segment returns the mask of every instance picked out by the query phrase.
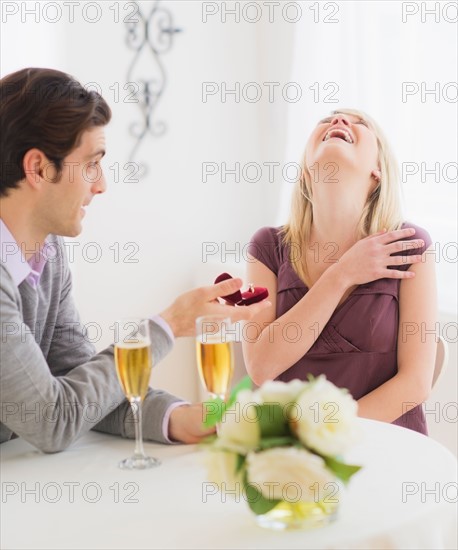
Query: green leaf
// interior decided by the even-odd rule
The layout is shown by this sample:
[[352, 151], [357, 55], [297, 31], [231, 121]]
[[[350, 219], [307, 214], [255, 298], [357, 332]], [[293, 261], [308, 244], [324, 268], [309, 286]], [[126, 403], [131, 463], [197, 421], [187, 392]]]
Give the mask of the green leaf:
[[252, 383], [249, 376], [245, 376], [233, 389], [230, 395], [228, 402], [226, 403], [218, 397], [204, 402], [203, 405], [204, 414], [203, 427], [208, 428], [215, 426], [217, 423], [221, 422], [226, 410], [232, 406], [235, 402], [238, 394], [241, 390], [247, 389], [251, 389]]
[[325, 462], [327, 467], [340, 479], [346, 484], [352, 476], [362, 468], [361, 466], [347, 464], [340, 461], [334, 458], [323, 456]]
[[[297, 441], [296, 439], [290, 436], [280, 436], [278, 437], [266, 437], [261, 440], [258, 446], [259, 450], [263, 450], [275, 447], [279, 447], [294, 446], [296, 445]], [[300, 446], [302, 449], [303, 447], [301, 444]]]
[[229, 399], [227, 403], [227, 408], [228, 408], [234, 404], [236, 400], [237, 396], [238, 393], [243, 390], [251, 390], [252, 388], [252, 382], [250, 377], [249, 376], [245, 376], [232, 390]]
[[246, 458], [246, 456], [238, 454], [237, 453], [236, 464], [236, 468], [235, 472], [236, 474], [240, 472], [243, 468], [245, 464]]
[[258, 489], [253, 485], [247, 482], [247, 478], [245, 474], [244, 479], [244, 488], [247, 502], [251, 510], [257, 515], [265, 514], [274, 508], [281, 500], [270, 500], [266, 499]]
[[203, 425], [206, 429], [214, 426], [221, 421], [226, 409], [226, 405], [223, 400], [219, 398], [217, 398], [210, 400], [203, 402], [203, 417], [204, 415]]
[[266, 403], [259, 405], [255, 405], [257, 412], [257, 416], [259, 423], [261, 438], [279, 436], [285, 436], [290, 435], [290, 428], [282, 407], [277, 403]]

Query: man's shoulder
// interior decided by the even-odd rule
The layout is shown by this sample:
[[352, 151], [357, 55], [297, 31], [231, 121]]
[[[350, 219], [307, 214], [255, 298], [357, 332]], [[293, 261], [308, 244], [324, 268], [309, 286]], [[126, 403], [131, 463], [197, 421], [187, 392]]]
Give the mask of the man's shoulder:
[[14, 288], [15, 287], [13, 279], [4, 261], [0, 259], [0, 286], [3, 290], [4, 287], [10, 287]]
[[21, 300], [19, 291], [11, 274], [6, 265], [3, 261], [0, 261], [0, 316], [3, 322], [4, 317], [9, 306], [11, 305], [15, 310], [20, 309]]

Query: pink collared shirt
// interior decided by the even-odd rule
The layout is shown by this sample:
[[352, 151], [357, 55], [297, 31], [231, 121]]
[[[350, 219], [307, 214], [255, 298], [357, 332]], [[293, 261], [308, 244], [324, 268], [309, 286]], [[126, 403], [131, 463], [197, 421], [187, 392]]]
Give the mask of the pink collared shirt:
[[4, 222], [0, 218], [0, 258], [12, 277], [17, 287], [25, 280], [34, 288], [36, 288], [46, 263], [46, 258], [42, 247], [38, 247], [34, 252], [29, 261], [27, 261], [20, 247]]

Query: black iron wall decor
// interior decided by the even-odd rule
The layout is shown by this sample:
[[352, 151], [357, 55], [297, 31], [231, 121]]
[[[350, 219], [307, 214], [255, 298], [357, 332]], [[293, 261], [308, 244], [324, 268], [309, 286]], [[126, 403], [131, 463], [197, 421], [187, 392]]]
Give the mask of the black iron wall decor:
[[[162, 54], [170, 50], [173, 44], [174, 35], [182, 30], [174, 26], [171, 11], [160, 4], [160, 0], [146, 3], [152, 5], [149, 15], [145, 16], [141, 9], [139, 2], [130, 2], [123, 7], [128, 9], [129, 13], [124, 20], [127, 30], [126, 42], [128, 47], [136, 52], [127, 73], [127, 85], [130, 89], [133, 97], [141, 112], [141, 120], [134, 122], [130, 125], [130, 133], [136, 140], [129, 157], [129, 161], [134, 162], [138, 150], [145, 137], [149, 134], [155, 137], [161, 137], [166, 132], [166, 124], [161, 120], [156, 120], [156, 109], [166, 87], [167, 77], [165, 69], [161, 59]], [[144, 177], [148, 167], [143, 163], [139, 168], [139, 174]], [[140, 74], [145, 70], [145, 76], [134, 76], [134, 72]], [[146, 55], [148, 62], [143, 62]]]

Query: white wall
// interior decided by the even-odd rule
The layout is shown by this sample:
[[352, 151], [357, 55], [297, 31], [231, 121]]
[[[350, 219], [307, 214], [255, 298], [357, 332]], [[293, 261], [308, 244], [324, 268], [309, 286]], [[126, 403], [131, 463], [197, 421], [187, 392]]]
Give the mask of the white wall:
[[[2, 2], [0, 6], [0, 70], [2, 76], [25, 67], [50, 67], [61, 70], [66, 70], [66, 61], [65, 48], [57, 45], [62, 45], [65, 28], [63, 20], [56, 24], [48, 23], [43, 17], [43, 15], [38, 8], [35, 13], [28, 10], [34, 10], [36, 2]], [[51, 10], [48, 16], [52, 18]]]

